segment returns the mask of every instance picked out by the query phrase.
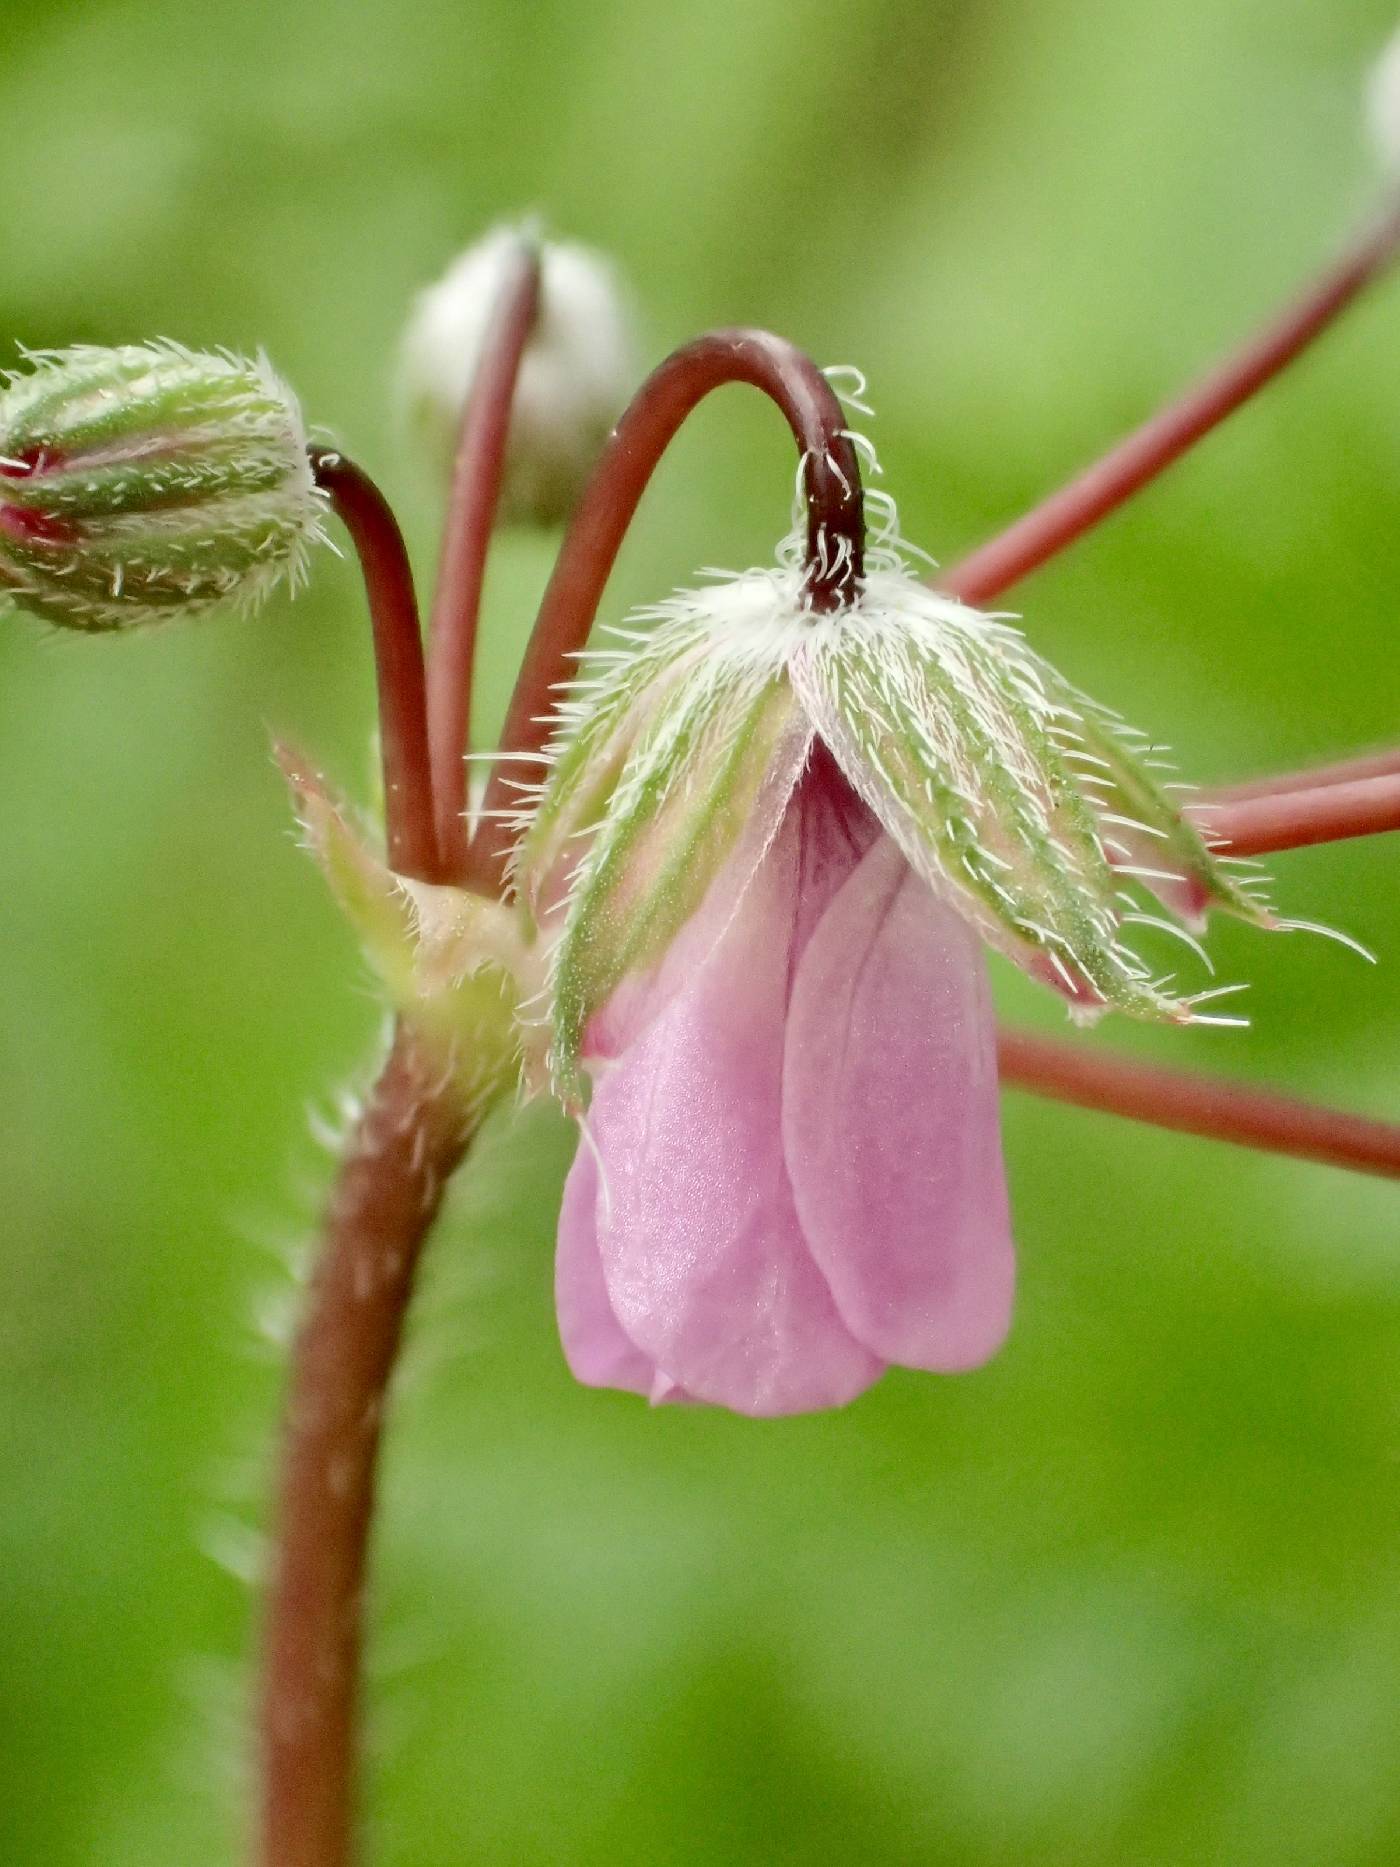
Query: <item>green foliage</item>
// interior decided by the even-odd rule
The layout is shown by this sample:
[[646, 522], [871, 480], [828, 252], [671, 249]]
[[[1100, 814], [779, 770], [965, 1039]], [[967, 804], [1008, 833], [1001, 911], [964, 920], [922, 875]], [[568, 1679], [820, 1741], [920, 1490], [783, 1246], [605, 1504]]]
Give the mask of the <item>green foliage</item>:
[[[763, 1426], [574, 1388], [552, 1334], [550, 1230], [570, 1137], [548, 1112], [496, 1122], [438, 1237], [392, 1432], [376, 1600], [375, 1867], [857, 1862], [965, 1867], [1388, 1867], [1400, 1851], [1396, 1369], [1400, 1366], [1400, 1212], [1394, 1188], [1008, 1097], [1008, 1150], [1024, 1272], [1013, 1340], [985, 1373], [943, 1381], [897, 1374], [844, 1414]], [[122, 343], [155, 331], [272, 354], [306, 405], [396, 493], [415, 484], [391, 443], [387, 379], [408, 298], [484, 225], [535, 204], [564, 232], [614, 251], [638, 286], [655, 356], [704, 324], [754, 319], [870, 374], [881, 453], [908, 533], [948, 559], [1045, 489], [1245, 330], [1329, 248], [1362, 193], [1353, 101], [1361, 66], [1393, 23], [1393, 1], [721, 0], [710, 6], [252, 0], [222, 32], [176, 0], [5, 1], [6, 232], [0, 327], [33, 344]], [[37, 1867], [221, 1867], [235, 1860], [247, 1591], [207, 1560], [262, 1495], [277, 1401], [275, 1360], [247, 1354], [257, 1298], [286, 1275], [247, 1239], [304, 1226], [325, 1167], [298, 1143], [303, 1106], [371, 1054], [378, 1015], [351, 938], [292, 839], [263, 721], [288, 729], [354, 789], [372, 713], [365, 623], [353, 567], [326, 562], [299, 604], [130, 641], [54, 646], [20, 620], [0, 630], [0, 944], [3, 1615], [0, 1636], [0, 1859]], [[1390, 287], [1163, 485], [1015, 597], [1031, 643], [1081, 686], [1163, 736], [1190, 778], [1218, 780], [1396, 738], [1392, 625], [1400, 584], [1400, 289]], [[1222, 976], [1252, 978], [1249, 1033], [1105, 1028], [1104, 1041], [1396, 1115], [1400, 899], [1393, 849], [1365, 842], [1278, 860], [1284, 911], [1337, 923], [1381, 951], [1376, 970], [1331, 946], [1223, 924], [1212, 938]], [[708, 562], [762, 563], [788, 516], [791, 446], [772, 412], [735, 392], [701, 411], [648, 499], [607, 607], [613, 617]], [[480, 742], [489, 743], [549, 555], [539, 540], [508, 539], [490, 583]], [[406, 510], [425, 574], [435, 531], [426, 493]], [[1001, 967], [1007, 1009], [1034, 1016], [1043, 995]]]

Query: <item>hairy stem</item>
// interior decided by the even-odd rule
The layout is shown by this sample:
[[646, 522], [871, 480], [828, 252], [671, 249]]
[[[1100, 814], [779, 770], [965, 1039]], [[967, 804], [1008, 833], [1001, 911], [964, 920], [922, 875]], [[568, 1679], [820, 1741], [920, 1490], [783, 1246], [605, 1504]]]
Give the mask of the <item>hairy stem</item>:
[[1257, 790], [1249, 796], [1197, 803], [1188, 812], [1202, 830], [1234, 856], [1252, 856], [1400, 830], [1400, 773], [1388, 775], [1332, 780], [1307, 789]]
[[395, 871], [421, 879], [438, 880], [440, 869], [433, 815], [432, 780], [428, 744], [424, 661], [419, 619], [410, 565], [399, 525], [382, 493], [366, 473], [339, 452], [313, 448], [310, 456], [315, 476], [350, 535], [361, 566], [371, 614], [376, 665], [388, 863]]
[[1392, 262], [1400, 245], [1400, 203], [1392, 203], [1284, 313], [1195, 387], [1162, 409], [1072, 481], [935, 580], [940, 587], [974, 605], [995, 598], [1089, 531], [1164, 471], [1298, 358]]
[[[864, 544], [863, 502], [858, 461], [838, 396], [810, 358], [786, 341], [762, 330], [737, 329], [710, 333], [676, 351], [653, 371], [616, 426], [570, 526], [536, 619], [500, 739], [504, 753], [537, 753], [548, 738], [554, 687], [572, 672], [573, 660], [586, 642], [621, 542], [656, 466], [687, 415], [707, 394], [728, 383], [747, 383], [771, 397], [786, 417], [804, 462], [809, 602], [818, 612], [836, 608], [862, 573]], [[509, 846], [509, 831], [490, 813], [510, 803], [509, 787], [499, 765], [492, 775], [470, 857], [473, 878], [488, 887], [498, 885]]]
[[505, 276], [483, 340], [480, 361], [463, 414], [456, 451], [439, 572], [429, 627], [428, 726], [434, 789], [437, 839], [446, 880], [459, 881], [467, 873], [466, 769], [477, 630], [486, 560], [500, 495], [511, 410], [522, 356], [537, 314], [540, 280], [538, 243], [523, 235], [505, 262]]
[[1267, 1091], [1125, 1058], [1081, 1042], [1059, 1040], [1005, 1028], [997, 1036], [1001, 1082], [1036, 1095], [1181, 1132], [1386, 1177], [1400, 1177], [1400, 1126], [1317, 1106]]
[[383, 1412], [421, 1246], [437, 1212], [447, 1179], [466, 1151], [471, 1125], [447, 1071], [401, 1026], [348, 1147], [332, 1197], [308, 1307], [293, 1353], [281, 1465], [275, 1565], [270, 1578], [259, 1711], [261, 1763], [260, 1867], [347, 1867], [354, 1857], [356, 1736], [363, 1589]]

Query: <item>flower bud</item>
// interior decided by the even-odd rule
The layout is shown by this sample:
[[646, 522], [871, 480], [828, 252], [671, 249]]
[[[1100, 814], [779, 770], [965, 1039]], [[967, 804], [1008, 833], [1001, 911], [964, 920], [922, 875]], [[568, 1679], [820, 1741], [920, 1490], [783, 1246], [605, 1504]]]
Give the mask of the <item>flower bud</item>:
[[[612, 268], [600, 255], [581, 245], [546, 242], [540, 248], [540, 285], [536, 317], [521, 360], [512, 407], [500, 509], [504, 518], [550, 524], [567, 517], [636, 377], [630, 311]], [[438, 283], [419, 294], [404, 337], [399, 391], [412, 430], [445, 476], [451, 470], [459, 427], [494, 311], [522, 242], [532, 239], [528, 230], [502, 225], [461, 254]]]
[[252, 608], [284, 580], [295, 586], [302, 576], [309, 547], [319, 536], [322, 501], [314, 485], [298, 403], [265, 361], [202, 353], [161, 342], [108, 349], [85, 346], [36, 355], [0, 396], [0, 589], [19, 605], [63, 627], [97, 632], [175, 619], [228, 603]]

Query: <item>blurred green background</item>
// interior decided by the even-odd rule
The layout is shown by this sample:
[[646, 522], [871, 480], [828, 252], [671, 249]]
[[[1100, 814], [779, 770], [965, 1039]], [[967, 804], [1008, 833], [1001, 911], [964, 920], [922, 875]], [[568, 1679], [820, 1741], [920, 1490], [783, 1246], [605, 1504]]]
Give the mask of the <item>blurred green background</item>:
[[[1006, 1123], [1024, 1275], [1014, 1338], [988, 1370], [952, 1381], [896, 1373], [844, 1414], [764, 1425], [575, 1389], [562, 1368], [551, 1311], [552, 1215], [571, 1137], [546, 1111], [494, 1128], [437, 1236], [392, 1436], [375, 1599], [373, 1861], [405, 1867], [551, 1863], [1376, 1864], [1400, 1860], [1400, 1197], [1387, 1185], [1010, 1098]], [[407, 299], [487, 222], [525, 208], [614, 253], [636, 285], [649, 360], [708, 323], [755, 320], [869, 373], [880, 449], [910, 538], [948, 558], [1045, 489], [1245, 330], [1317, 261], [1368, 196], [1358, 76], [1395, 20], [1382, 0], [721, 0], [687, 9], [634, 0], [264, 1], [210, 12], [170, 0], [3, 3], [0, 330], [29, 345], [151, 337], [268, 348], [321, 422], [400, 496], [426, 575], [436, 516], [395, 442], [386, 384]], [[0, 1859], [19, 1867], [216, 1867], [239, 1853], [251, 1564], [277, 1400], [275, 1334], [327, 1169], [304, 1122], [373, 1057], [379, 1018], [353, 946], [292, 840], [266, 727], [292, 731], [352, 785], [364, 777], [371, 706], [365, 622], [352, 568], [327, 557], [297, 606], [134, 642], [54, 642], [21, 620], [0, 632]], [[1313, 358], [1114, 524], [1018, 594], [1037, 645], [1216, 780], [1400, 735], [1400, 285], [1377, 292]], [[1338, 923], [1382, 953], [1375, 971], [1331, 944], [1220, 930], [1221, 975], [1252, 979], [1249, 1033], [1106, 1033], [1120, 1044], [1400, 1115], [1400, 892], [1394, 846], [1374, 841], [1281, 858], [1278, 888], [1291, 913]], [[701, 410], [644, 506], [611, 605], [657, 595], [699, 563], [764, 561], [787, 516], [790, 446], [773, 412], [735, 391]], [[490, 575], [488, 738], [553, 546], [509, 536]], [[1003, 980], [1021, 1015], [1060, 1019]]]

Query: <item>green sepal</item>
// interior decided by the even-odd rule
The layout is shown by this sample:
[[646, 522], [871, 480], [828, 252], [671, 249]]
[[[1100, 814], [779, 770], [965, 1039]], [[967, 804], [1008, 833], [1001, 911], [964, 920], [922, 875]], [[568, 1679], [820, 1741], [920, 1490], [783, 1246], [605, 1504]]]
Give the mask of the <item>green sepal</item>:
[[626, 977], [651, 969], [698, 906], [748, 823], [766, 807], [776, 819], [804, 761], [810, 738], [787, 680], [770, 663], [717, 650], [712, 640], [709, 654], [690, 662], [670, 680], [653, 683], [647, 710], [625, 752], [590, 844], [571, 879], [563, 928], [552, 962], [552, 1068], [557, 1092], [569, 1104], [581, 1100], [580, 1058], [589, 1021]]
[[522, 1056], [521, 1001], [528, 991], [529, 959], [522, 949], [512, 912], [496, 900], [456, 888], [426, 884], [395, 874], [379, 857], [316, 772], [296, 753], [280, 745], [275, 754], [292, 790], [294, 807], [309, 851], [315, 856], [396, 1012], [409, 1023], [454, 1074], [466, 1105], [478, 1111], [519, 1084]]
[[1110, 1006], [1140, 1018], [1185, 1022], [1191, 1006], [1164, 991], [1123, 937], [1122, 885], [1105, 851], [1097, 812], [1067, 759], [1059, 708], [1047, 693], [1037, 664], [1015, 631], [898, 576], [871, 577], [859, 607], [814, 628], [792, 659], [792, 677], [807, 711], [852, 784], [921, 876], [962, 910], [987, 940], [1033, 976], [1061, 991], [1079, 1016], [1089, 1017]]
[[548, 749], [549, 770], [546, 781], [534, 789], [511, 866], [527, 937], [534, 938], [539, 919], [555, 904], [568, 883], [571, 860], [586, 835], [597, 826], [635, 742], [641, 719], [653, 714], [714, 643], [708, 629], [678, 623], [633, 640], [629, 651], [592, 650], [581, 678], [572, 684], [556, 709], [557, 732]]
[[1147, 761], [1159, 750], [1141, 733], [1063, 679], [1049, 664], [1038, 658], [1035, 663], [1069, 746], [1065, 755], [1093, 807], [1108, 858], [1118, 872], [1137, 867], [1151, 871], [1137, 878], [1187, 925], [1200, 930], [1210, 910], [1222, 911], [1263, 929], [1275, 926], [1275, 916], [1248, 872], [1256, 865], [1236, 865], [1214, 853], [1200, 830], [1157, 779]]

